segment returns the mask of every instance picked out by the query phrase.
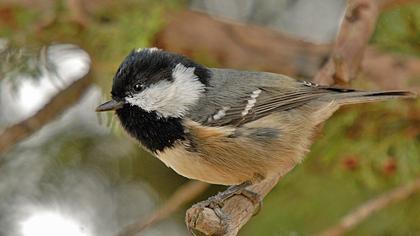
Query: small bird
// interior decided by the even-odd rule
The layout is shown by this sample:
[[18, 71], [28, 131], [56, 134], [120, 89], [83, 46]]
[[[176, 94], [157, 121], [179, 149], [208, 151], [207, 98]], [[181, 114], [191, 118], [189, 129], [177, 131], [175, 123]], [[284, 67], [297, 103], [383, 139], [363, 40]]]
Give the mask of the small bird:
[[407, 91], [362, 91], [351, 89], [317, 85], [311, 82], [299, 81], [283, 75], [264, 72], [255, 72], [226, 69], [207, 68], [184, 56], [154, 48], [147, 48], [132, 51], [123, 61], [115, 75], [111, 91], [112, 99], [97, 107], [96, 112], [115, 110], [123, 128], [145, 148], [179, 174], [191, 179], [195, 179], [209, 183], [244, 187], [270, 177], [287, 172], [303, 159], [309, 149], [316, 126], [328, 119], [341, 105], [379, 101], [389, 99], [415, 97], [414, 93]]

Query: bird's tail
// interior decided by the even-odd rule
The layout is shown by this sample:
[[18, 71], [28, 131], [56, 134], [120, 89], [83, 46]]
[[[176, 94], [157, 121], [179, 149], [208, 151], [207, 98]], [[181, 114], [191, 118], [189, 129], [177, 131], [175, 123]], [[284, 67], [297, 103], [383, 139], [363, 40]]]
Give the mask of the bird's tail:
[[399, 98], [414, 98], [417, 96], [415, 93], [408, 91], [397, 91], [399, 90], [391, 91], [367, 91], [347, 90], [349, 91], [344, 91], [333, 95], [335, 100], [341, 105], [351, 104], [364, 103], [380, 101]]

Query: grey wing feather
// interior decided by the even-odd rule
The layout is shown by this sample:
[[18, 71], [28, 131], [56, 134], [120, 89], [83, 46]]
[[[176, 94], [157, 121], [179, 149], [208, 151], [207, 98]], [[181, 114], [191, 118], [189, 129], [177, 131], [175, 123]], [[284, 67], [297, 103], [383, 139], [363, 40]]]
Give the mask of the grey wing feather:
[[236, 125], [240, 125], [250, 121], [255, 120], [270, 114], [275, 111], [282, 111], [298, 107], [322, 96], [331, 91], [320, 89], [316, 85], [309, 83], [304, 83], [282, 75], [263, 72], [250, 72], [227, 69], [211, 69], [213, 75], [210, 81], [210, 86], [207, 88], [206, 95], [202, 97], [197, 105], [191, 109], [189, 116], [191, 119], [209, 126]]

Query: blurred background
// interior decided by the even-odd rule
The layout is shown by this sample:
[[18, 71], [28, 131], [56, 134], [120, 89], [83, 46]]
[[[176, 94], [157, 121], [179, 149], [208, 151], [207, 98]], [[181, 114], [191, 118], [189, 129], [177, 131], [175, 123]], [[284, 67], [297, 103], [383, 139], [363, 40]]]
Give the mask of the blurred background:
[[[346, 6], [346, 0], [232, 0], [228, 1], [206, 0], [166, 0], [162, 1], [144, 0], [0, 0], [0, 235], [34, 236], [39, 235], [105, 236], [118, 234], [126, 225], [146, 218], [166, 202], [178, 188], [188, 181], [145, 152], [123, 132], [113, 114], [95, 114], [95, 107], [109, 97], [113, 76], [123, 58], [133, 49], [153, 46], [185, 54], [210, 67], [226, 67], [282, 73], [300, 79], [310, 80], [327, 60]], [[239, 235], [312, 235], [336, 224], [342, 216], [359, 205], [393, 188], [413, 181], [420, 176], [420, 103], [419, 99], [408, 101], [393, 101], [374, 104], [349, 106], [339, 110], [324, 126], [305, 161], [284, 178], [265, 199], [262, 210], [240, 231]], [[350, 86], [365, 89], [409, 89], [420, 93], [420, 3], [416, 1], [395, 1], [382, 9], [375, 30], [365, 54], [361, 71]], [[413, 195], [374, 214], [351, 231], [347, 235], [420, 235], [420, 194]], [[186, 208], [224, 189], [220, 186], [209, 186], [183, 205], [167, 218], [142, 231], [137, 235], [188, 235], [183, 219]]]

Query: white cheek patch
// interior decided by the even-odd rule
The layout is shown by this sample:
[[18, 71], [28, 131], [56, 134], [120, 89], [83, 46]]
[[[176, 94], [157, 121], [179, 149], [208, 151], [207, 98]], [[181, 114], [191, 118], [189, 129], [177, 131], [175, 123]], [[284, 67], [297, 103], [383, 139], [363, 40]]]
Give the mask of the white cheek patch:
[[138, 106], [146, 111], [155, 111], [160, 117], [181, 117], [187, 113], [188, 109], [196, 103], [204, 91], [205, 85], [200, 82], [198, 78], [194, 73], [195, 67], [190, 67], [188, 68], [180, 63], [177, 64], [172, 73], [173, 81], [164, 80], [150, 86], [145, 89], [141, 92], [125, 99], [126, 101], [132, 105]]

